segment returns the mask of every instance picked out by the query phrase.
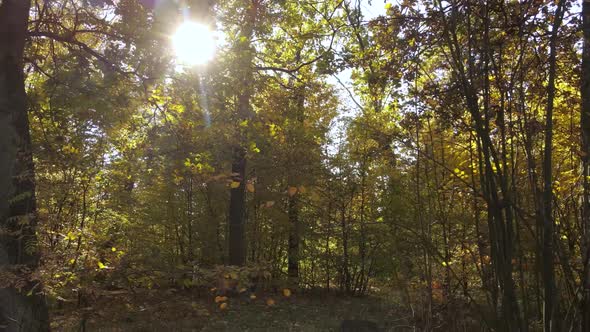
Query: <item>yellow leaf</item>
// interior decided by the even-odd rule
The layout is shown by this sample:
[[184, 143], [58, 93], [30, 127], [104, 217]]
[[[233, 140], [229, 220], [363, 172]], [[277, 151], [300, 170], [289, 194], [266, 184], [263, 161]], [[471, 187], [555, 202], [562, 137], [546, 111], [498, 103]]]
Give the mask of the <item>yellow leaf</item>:
[[215, 303], [218, 303], [227, 301], [227, 297], [225, 296], [216, 296], [214, 300]]
[[223, 310], [227, 309], [228, 305], [228, 304], [224, 302], [225, 303], [221, 303], [219, 307], [222, 311]]
[[273, 306], [275, 305], [275, 301], [271, 298], [268, 298], [266, 301], [267, 306]]
[[231, 188], [234, 189], [239, 187], [240, 186], [240, 182], [236, 181], [232, 181], [230, 185]]
[[293, 196], [296, 194], [298, 190], [297, 187], [289, 187], [287, 191], [288, 195], [292, 197]]
[[112, 247], [111, 250], [112, 252], [116, 252], [117, 249], [114, 247]]
[[98, 261], [97, 264], [100, 269], [105, 269], [106, 267], [102, 262]]
[[255, 188], [253, 184], [251, 183], [247, 183], [246, 186], [247, 191], [253, 193], [255, 190]]
[[286, 297], [290, 297], [291, 295], [291, 290], [286, 288], [284, 289], [283, 290], [283, 295]]

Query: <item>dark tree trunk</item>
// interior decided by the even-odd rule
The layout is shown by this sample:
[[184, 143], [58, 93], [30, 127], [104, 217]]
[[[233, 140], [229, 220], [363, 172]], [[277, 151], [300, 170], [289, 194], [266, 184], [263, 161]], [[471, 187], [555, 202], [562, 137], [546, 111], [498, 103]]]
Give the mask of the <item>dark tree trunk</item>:
[[543, 251], [543, 267], [544, 295], [544, 310], [543, 314], [544, 326], [544, 331], [554, 331], [556, 328], [557, 297], [555, 285], [554, 266], [554, 234], [552, 204], [552, 154], [553, 132], [553, 113], [555, 93], [556, 59], [557, 36], [563, 14], [564, 1], [560, 0], [558, 4], [552, 29], [550, 40], [549, 69], [549, 76], [547, 90], [546, 121], [545, 126], [545, 139], [543, 169], [544, 188], [543, 193], [543, 230], [542, 235]]
[[[293, 108], [292, 113], [295, 119], [293, 123], [295, 127], [290, 130], [289, 138], [291, 147], [290, 149], [287, 168], [288, 178], [288, 187], [297, 187], [301, 185], [303, 167], [300, 158], [293, 153], [299, 150], [300, 146], [303, 142], [298, 139], [301, 132], [304, 120], [305, 90], [305, 86], [302, 82], [295, 88], [295, 92], [293, 100]], [[288, 248], [288, 274], [290, 286], [295, 288], [299, 286], [300, 245], [301, 239], [301, 225], [299, 209], [299, 194], [298, 190], [296, 193], [289, 193], [288, 210], [289, 227]], [[296, 57], [296, 61], [300, 62], [300, 49]]]
[[348, 236], [348, 229], [346, 217], [346, 206], [341, 206], [341, 220], [342, 242], [342, 248], [341, 285], [341, 291], [345, 291], [346, 293], [350, 293], [351, 289], [350, 279], [351, 281], [349, 266], [349, 259]]
[[300, 240], [298, 198], [295, 196], [289, 198], [288, 215], [290, 226], [290, 230], [288, 242], [288, 276], [290, 280], [291, 287], [295, 287], [298, 285], [299, 273], [299, 244]]
[[[516, 297], [516, 290], [512, 273], [512, 264], [514, 241], [514, 209], [511, 189], [508, 185], [508, 171], [502, 167], [497, 148], [490, 134], [491, 109], [490, 100], [490, 64], [494, 50], [489, 38], [490, 23], [489, 4], [484, 3], [482, 16], [472, 14], [470, 6], [463, 6], [453, 1], [448, 8], [444, 8], [442, 1], [435, 1], [443, 26], [443, 41], [450, 50], [450, 61], [462, 92], [467, 109], [471, 116], [479, 147], [481, 160], [483, 167], [480, 177], [482, 194], [487, 206], [490, 237], [491, 258], [501, 293], [501, 330], [506, 331], [521, 331], [525, 329], [522, 319], [520, 307]], [[467, 46], [460, 37], [463, 32], [460, 26], [464, 21], [467, 32]], [[474, 37], [477, 30], [484, 34], [480, 45], [475, 43], [479, 41]]]
[[[36, 237], [35, 233], [36, 221], [35, 190], [32, 155], [26, 104], [23, 69], [23, 51], [26, 38], [30, 2], [23, 0], [2, 0], [0, 6], [0, 225], [0, 266], [0, 272], [12, 272], [15, 276], [12, 280], [0, 279], [0, 330], [11, 332], [16, 331], [49, 331], [48, 315], [44, 297], [40, 292], [39, 282], [31, 279], [31, 272], [37, 268], [39, 259], [36, 249]], [[18, 289], [13, 285], [24, 282], [25, 287]]]
[[188, 252], [187, 261], [189, 264], [193, 264], [194, 256], [193, 230], [193, 220], [194, 216], [193, 209], [193, 182], [192, 175], [193, 174], [189, 175], [187, 193], [187, 222], [188, 244]]
[[581, 121], [582, 153], [584, 190], [582, 212], [584, 234], [583, 243], [583, 254], [584, 270], [582, 278], [583, 286], [583, 297], [581, 307], [581, 311], [582, 322], [581, 331], [590, 331], [590, 182], [588, 178], [590, 175], [590, 0], [583, 0], [582, 6], [583, 26], [583, 38], [582, 77], [581, 94], [582, 100]]
[[[246, 157], [246, 135], [241, 131], [238, 143], [233, 147], [232, 166], [232, 182], [240, 184], [230, 190], [229, 221], [229, 264], [234, 265], [241, 266], [245, 264], [246, 256], [245, 221], [245, 200], [246, 168], [247, 162]], [[239, 78], [238, 82], [237, 113], [237, 119], [240, 124], [250, 118], [250, 98], [252, 94], [252, 86], [253, 74], [252, 70], [253, 52], [251, 44], [254, 28], [257, 7], [253, 1], [246, 10], [244, 21], [245, 21], [241, 29], [236, 48], [238, 69], [236, 73]]]
[[246, 156], [245, 149], [241, 146], [236, 146], [233, 151], [232, 176], [232, 182], [240, 182], [239, 186], [231, 189], [230, 197], [229, 218], [229, 264], [234, 265], [241, 266], [245, 264], [246, 254], [245, 231], [244, 218], [245, 182]]

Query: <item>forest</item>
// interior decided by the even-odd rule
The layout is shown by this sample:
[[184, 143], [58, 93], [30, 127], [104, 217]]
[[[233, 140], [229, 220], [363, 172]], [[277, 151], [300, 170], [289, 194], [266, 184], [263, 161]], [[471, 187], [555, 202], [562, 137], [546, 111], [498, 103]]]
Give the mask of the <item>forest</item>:
[[86, 331], [435, 331], [590, 332], [590, 0], [0, 0], [0, 332]]

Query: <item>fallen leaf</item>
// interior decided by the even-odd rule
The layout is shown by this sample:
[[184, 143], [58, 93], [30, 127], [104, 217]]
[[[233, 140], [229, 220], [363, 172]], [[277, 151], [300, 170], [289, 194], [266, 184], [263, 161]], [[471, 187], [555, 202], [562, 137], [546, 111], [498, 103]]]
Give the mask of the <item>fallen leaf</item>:
[[251, 193], [254, 193], [255, 192], [255, 188], [253, 184], [251, 183], [247, 183], [246, 186], [247, 191]]
[[227, 297], [225, 296], [216, 296], [214, 300], [216, 304], [217, 303], [223, 302], [227, 301]]
[[285, 288], [284, 290], [283, 288], [283, 295], [286, 297], [290, 297], [291, 295], [292, 294], [290, 289]]
[[297, 187], [289, 187], [287, 191], [287, 192], [290, 197], [294, 196], [297, 192], [298, 191]]

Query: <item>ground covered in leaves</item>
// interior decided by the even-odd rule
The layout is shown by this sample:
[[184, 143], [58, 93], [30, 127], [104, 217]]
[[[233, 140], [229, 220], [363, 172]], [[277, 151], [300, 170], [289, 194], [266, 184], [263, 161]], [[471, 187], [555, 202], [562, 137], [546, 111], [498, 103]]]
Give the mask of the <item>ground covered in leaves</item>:
[[166, 290], [145, 290], [134, 292], [106, 292], [94, 295], [94, 302], [85, 308], [79, 308], [78, 304], [72, 301], [56, 305], [52, 312], [52, 327], [54, 331], [293, 331], [337, 331], [342, 319], [364, 319], [376, 322], [383, 331], [408, 331], [411, 327], [411, 316], [390, 298], [371, 296], [360, 298], [321, 294], [293, 294], [287, 297], [282, 294], [256, 294], [256, 299], [246, 295], [231, 297], [222, 303], [216, 303], [215, 294], [199, 294], [183, 290], [170, 289]]

